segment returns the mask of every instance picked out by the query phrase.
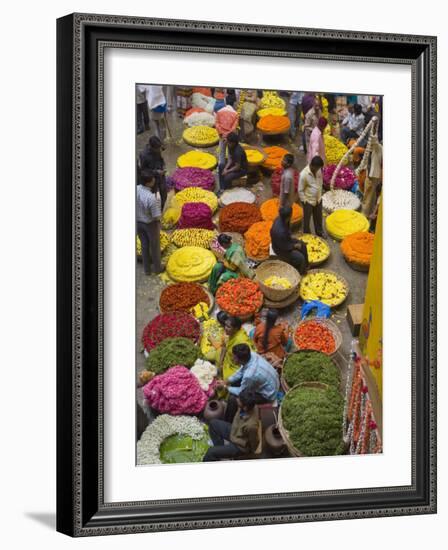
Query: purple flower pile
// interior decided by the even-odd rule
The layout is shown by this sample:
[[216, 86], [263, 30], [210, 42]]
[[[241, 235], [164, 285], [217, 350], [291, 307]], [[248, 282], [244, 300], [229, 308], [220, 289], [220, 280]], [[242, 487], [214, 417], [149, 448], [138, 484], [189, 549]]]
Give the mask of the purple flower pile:
[[209, 170], [193, 167], [186, 167], [184, 168], [177, 168], [172, 175], [171, 179], [176, 190], [180, 191], [188, 187], [199, 187], [206, 190], [213, 190], [215, 185], [215, 178], [212, 172]]
[[[353, 187], [356, 177], [355, 172], [346, 166], [342, 166], [339, 171], [335, 181], [334, 188], [337, 189], [349, 190]], [[336, 164], [330, 164], [325, 166], [322, 170], [324, 187], [329, 190], [331, 179], [336, 168]]]
[[199, 228], [212, 230], [215, 229], [212, 219], [212, 210], [207, 204], [199, 202], [193, 203], [185, 203], [182, 208], [181, 215], [177, 224], [177, 229]]

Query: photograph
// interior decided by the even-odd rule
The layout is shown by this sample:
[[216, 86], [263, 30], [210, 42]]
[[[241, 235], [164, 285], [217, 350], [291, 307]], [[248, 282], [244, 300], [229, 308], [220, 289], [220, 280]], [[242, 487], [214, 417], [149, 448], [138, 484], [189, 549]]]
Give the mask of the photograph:
[[149, 81], [135, 84], [135, 313], [135, 365], [129, 365], [129, 375], [136, 383], [136, 466], [144, 466], [227, 461], [381, 454], [383, 450], [382, 377], [383, 332], [383, 239], [382, 210], [383, 158], [383, 96], [372, 89], [369, 96], [352, 90], [306, 90], [256, 89], [162, 84]]

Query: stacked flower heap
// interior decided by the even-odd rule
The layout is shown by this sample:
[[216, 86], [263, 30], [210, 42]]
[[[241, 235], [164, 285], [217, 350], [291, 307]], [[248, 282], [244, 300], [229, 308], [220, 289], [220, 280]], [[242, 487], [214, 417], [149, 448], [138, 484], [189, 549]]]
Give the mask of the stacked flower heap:
[[257, 164], [261, 162], [263, 160], [264, 156], [262, 152], [257, 149], [249, 147], [244, 147], [244, 149], [246, 153], [247, 160], [249, 164]]
[[253, 192], [245, 188], [241, 187], [237, 187], [235, 188], [226, 190], [223, 194], [220, 199], [222, 206], [227, 206], [233, 203], [238, 202], [245, 202], [251, 204], [255, 203], [256, 197]]
[[213, 190], [215, 183], [215, 178], [212, 172], [201, 168], [191, 167], [186, 167], [184, 168], [177, 168], [171, 176], [174, 186], [177, 191], [181, 191], [189, 187], [198, 187], [209, 191]]
[[171, 337], [165, 339], [153, 348], [146, 359], [146, 369], [150, 372], [157, 374], [161, 374], [171, 367], [180, 364], [190, 368], [200, 356], [200, 349], [189, 338], [181, 337]]
[[330, 357], [321, 352], [315, 351], [299, 351], [288, 356], [283, 368], [282, 374], [289, 388], [291, 388], [303, 382], [320, 382], [339, 388], [341, 380], [340, 372]]
[[208, 294], [202, 286], [196, 283], [186, 282], [171, 284], [164, 288], [161, 293], [159, 303], [160, 309], [163, 313], [177, 311], [184, 311], [189, 312], [196, 304], [204, 302], [210, 307], [210, 300]]
[[207, 395], [202, 389], [196, 376], [189, 371], [185, 366], [178, 365], [169, 369], [163, 374], [157, 375], [143, 387], [143, 393], [150, 406], [154, 409], [162, 413], [167, 413], [172, 415], [197, 414], [203, 410], [207, 401]]
[[261, 109], [268, 108], [276, 108], [285, 110], [286, 106], [285, 101], [280, 97], [276, 91], [268, 91], [264, 90], [262, 97], [260, 101], [260, 105]]
[[217, 160], [215, 156], [209, 153], [201, 151], [190, 151], [179, 156], [177, 160], [177, 164], [179, 168], [192, 167], [197, 168], [201, 168], [205, 170], [213, 170], [217, 164]]
[[282, 116], [268, 115], [259, 119], [257, 124], [257, 128], [263, 133], [275, 134], [279, 133], [283, 133], [289, 130], [290, 126], [290, 119], [286, 116]]
[[282, 160], [285, 155], [289, 153], [287, 149], [277, 146], [271, 146], [269, 147], [264, 147], [263, 150], [267, 156], [266, 160], [263, 162], [262, 166], [270, 170], [274, 170], [280, 168]]
[[209, 147], [215, 145], [219, 140], [219, 136], [217, 130], [208, 126], [193, 126], [184, 130], [182, 137], [184, 141], [188, 144], [194, 146], [205, 147]]
[[203, 111], [195, 112], [191, 113], [184, 117], [184, 122], [188, 127], [198, 126], [215, 127], [215, 117], [213, 114]]
[[238, 317], [243, 317], [251, 315], [258, 311], [261, 307], [263, 302], [263, 295], [259, 287], [258, 283], [246, 278], [236, 278], [228, 281], [221, 285], [216, 292], [216, 301], [219, 307], [230, 315]]
[[214, 380], [218, 373], [217, 367], [208, 361], [201, 359], [197, 359], [190, 371], [197, 379], [200, 385], [201, 389], [209, 395], [213, 394], [213, 390], [215, 385]]
[[258, 118], [262, 118], [269, 115], [276, 116], [285, 116], [286, 112], [284, 108], [274, 107], [265, 107], [267, 108], [259, 109], [257, 112]]
[[201, 202], [195, 202], [191, 203], [185, 203], [182, 207], [181, 214], [177, 223], [177, 229], [199, 228], [211, 230], [215, 229], [212, 219], [213, 212], [209, 205]]
[[262, 217], [259, 208], [255, 205], [244, 202], [235, 202], [225, 207], [220, 211], [219, 220], [219, 225], [220, 231], [226, 231], [235, 232], [243, 234], [248, 230], [253, 223], [261, 221]]
[[333, 354], [336, 350], [336, 343], [333, 334], [329, 328], [319, 321], [312, 320], [300, 323], [294, 333], [293, 339], [296, 346], [299, 350], [312, 350], [322, 352], [329, 355]]
[[190, 246], [194, 246], [206, 248], [210, 248], [211, 242], [216, 235], [216, 232], [211, 230], [198, 228], [193, 228], [189, 229], [179, 229], [174, 231], [171, 235], [171, 242], [175, 244], [178, 247]]
[[[330, 135], [325, 134], [324, 138], [326, 161], [329, 164], [333, 164], [337, 165], [348, 150], [348, 148], [338, 139]], [[348, 164], [348, 158], [345, 158], [344, 164]]]
[[370, 265], [371, 259], [373, 254], [374, 238], [374, 234], [367, 232], [356, 232], [344, 238], [344, 239], [341, 243], [341, 250], [344, 257], [347, 261], [361, 265], [366, 267]]
[[332, 237], [338, 240], [342, 240], [347, 236], [357, 232], [364, 232], [368, 231], [370, 225], [368, 219], [362, 214], [353, 210], [339, 209], [329, 215], [326, 219], [326, 226], [329, 233]]
[[271, 230], [273, 221], [262, 221], [253, 224], [244, 235], [245, 237], [245, 251], [248, 256], [256, 260], [261, 260], [266, 259], [269, 255], [269, 249], [271, 242], [270, 230]]
[[343, 209], [348, 210], [356, 210], [360, 207], [361, 203], [358, 197], [354, 193], [340, 189], [334, 189], [336, 190], [329, 191], [325, 193], [322, 198], [322, 204], [324, 209], [328, 212], [333, 212], [337, 210]]
[[203, 189], [199, 187], [189, 187], [179, 192], [174, 196], [173, 201], [181, 208], [184, 204], [189, 203], [202, 203], [208, 205], [213, 212], [217, 209], [218, 205], [218, 201], [216, 196], [213, 192]]
[[192, 342], [197, 343], [200, 335], [200, 326], [198, 321], [190, 314], [182, 312], [167, 313], [159, 314], [147, 324], [143, 331], [142, 340], [143, 345], [146, 351], [149, 352], [167, 338], [182, 337], [189, 338]]
[[[334, 188], [337, 189], [350, 190], [353, 186], [355, 182], [356, 176], [353, 170], [345, 166], [341, 166], [339, 170], [336, 178], [334, 184]], [[323, 182], [326, 189], [330, 189], [330, 183], [336, 168], [336, 164], [327, 164], [322, 170]]]
[[[274, 221], [278, 217], [279, 211], [280, 203], [278, 198], [273, 198], [263, 202], [260, 208], [261, 215], [264, 221]], [[296, 203], [293, 203], [292, 212], [291, 223], [295, 224], [299, 222], [303, 217], [303, 208]]]
[[338, 277], [336, 273], [325, 271], [308, 272], [301, 280], [299, 289], [300, 297], [304, 300], [318, 300], [332, 307], [341, 303], [347, 296], [348, 290], [342, 279]]
[[167, 272], [170, 278], [176, 281], [183, 282], [203, 282], [207, 280], [216, 262], [215, 255], [210, 251], [200, 247], [188, 246], [176, 250], [170, 257], [167, 264]]

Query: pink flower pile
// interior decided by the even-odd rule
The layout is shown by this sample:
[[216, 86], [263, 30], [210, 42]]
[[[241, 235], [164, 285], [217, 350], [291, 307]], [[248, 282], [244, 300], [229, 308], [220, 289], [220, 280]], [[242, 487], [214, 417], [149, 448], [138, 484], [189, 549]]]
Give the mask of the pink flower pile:
[[181, 215], [177, 224], [177, 229], [200, 228], [212, 230], [215, 229], [212, 219], [212, 210], [207, 204], [199, 202], [192, 203], [185, 203], [182, 208]]
[[156, 376], [148, 383], [144, 386], [143, 391], [145, 397], [151, 407], [160, 412], [173, 415], [192, 414], [199, 414], [205, 407], [207, 400], [207, 395], [201, 388], [198, 379], [184, 366], [177, 365], [169, 369], [164, 373]]
[[215, 185], [215, 178], [213, 174], [210, 170], [194, 167], [187, 167], [183, 168], [177, 168], [171, 176], [175, 189], [179, 191], [189, 187], [198, 187], [207, 190], [213, 190]]
[[[349, 190], [353, 187], [356, 177], [355, 172], [346, 166], [342, 166], [339, 171], [335, 181], [334, 188], [337, 189]], [[336, 168], [336, 164], [330, 164], [325, 166], [322, 171], [324, 187], [328, 189], [330, 188], [331, 179]]]

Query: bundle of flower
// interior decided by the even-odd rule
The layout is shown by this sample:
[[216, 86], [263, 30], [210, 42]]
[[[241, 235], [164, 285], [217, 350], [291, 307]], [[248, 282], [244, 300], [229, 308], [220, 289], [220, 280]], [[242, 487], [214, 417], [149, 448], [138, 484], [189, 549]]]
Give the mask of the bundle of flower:
[[355, 194], [350, 191], [346, 191], [341, 189], [337, 189], [330, 191], [326, 192], [322, 197], [322, 205], [324, 209], [328, 212], [333, 212], [337, 210], [343, 209], [350, 210], [356, 210], [360, 207], [361, 203], [359, 199]]
[[261, 166], [270, 170], [274, 170], [281, 167], [281, 163], [284, 156], [290, 152], [286, 149], [278, 146], [272, 146], [268, 147], [264, 147], [263, 150], [266, 153], [267, 157]]
[[[169, 244], [170, 240], [170, 239], [169, 235], [164, 231], [160, 231], [160, 248], [161, 252], [163, 252]], [[138, 235], [136, 237], [136, 253], [139, 258], [142, 254], [142, 248], [140, 239]]]
[[162, 341], [151, 351], [146, 359], [146, 366], [147, 370], [156, 374], [160, 374], [164, 372], [168, 369], [176, 365], [181, 364], [188, 368], [193, 366], [196, 361], [200, 356], [200, 349], [190, 339], [183, 337], [170, 337]]
[[364, 232], [368, 231], [370, 225], [368, 219], [362, 214], [353, 210], [340, 209], [335, 211], [326, 218], [326, 227], [329, 234], [334, 238], [338, 240], [342, 240], [347, 236], [357, 232]]
[[204, 111], [202, 112], [195, 112], [188, 115], [184, 117], [184, 123], [191, 127], [198, 126], [215, 127], [215, 118], [213, 114]]
[[208, 294], [202, 286], [196, 283], [185, 282], [184, 282], [167, 285], [161, 293], [159, 303], [160, 310], [164, 313], [176, 311], [184, 311], [189, 312], [191, 308], [201, 302], [205, 302], [210, 307], [210, 300]]
[[200, 345], [201, 352], [204, 357], [207, 358], [215, 357], [215, 349], [211, 342], [220, 342], [224, 334], [224, 329], [216, 319], [211, 318], [206, 320], [202, 324], [202, 332], [199, 345]]
[[286, 116], [282, 116], [268, 115], [259, 119], [257, 123], [257, 128], [263, 133], [275, 134], [279, 133], [283, 133], [289, 130], [290, 126], [290, 119]]
[[[272, 174], [271, 179], [271, 187], [273, 195], [278, 196], [280, 192], [280, 188], [281, 180], [284, 170], [282, 166], [276, 168]], [[299, 173], [296, 169], [294, 172], [294, 186], [296, 192], [298, 189]]]
[[[264, 221], [274, 221], [278, 216], [280, 205], [279, 198], [274, 198], [264, 201], [260, 208], [261, 215]], [[293, 203], [292, 208], [292, 212], [291, 223], [295, 224], [299, 222], [303, 217], [303, 208], [296, 203]]]
[[285, 109], [277, 107], [268, 107], [260, 109], [257, 112], [258, 118], [262, 118], [269, 115], [276, 116], [283, 116], [287, 115]]
[[337, 390], [331, 386], [325, 389], [304, 386], [300, 386], [287, 393], [282, 404], [282, 417], [283, 425], [287, 430], [292, 443], [304, 456], [329, 456], [343, 454], [344, 448], [342, 433], [343, 399]]
[[205, 282], [208, 278], [216, 262], [216, 257], [211, 251], [200, 247], [188, 246], [176, 250], [169, 258], [166, 268], [168, 275], [172, 280], [180, 282]]
[[177, 223], [179, 219], [181, 213], [180, 209], [172, 207], [168, 207], [163, 213], [161, 221], [161, 225], [163, 229], [172, 229]]
[[312, 234], [302, 234], [298, 236], [298, 239], [302, 241], [306, 244], [307, 248], [307, 252], [308, 258], [310, 264], [317, 264], [322, 262], [328, 258], [330, 253], [330, 248], [328, 244], [325, 240], [320, 237], [316, 236]]
[[[346, 166], [342, 166], [339, 170], [336, 178], [334, 184], [334, 188], [337, 189], [350, 190], [353, 186], [355, 182], [356, 176], [353, 170]], [[324, 187], [328, 189], [330, 188], [330, 183], [336, 168], [336, 164], [327, 164], [322, 170], [322, 172]]]
[[300, 284], [299, 291], [300, 297], [305, 301], [310, 301], [317, 300], [332, 307], [338, 305], [347, 297], [348, 289], [344, 281], [335, 273], [327, 271], [314, 271], [308, 273], [302, 277]]
[[245, 239], [245, 251], [248, 256], [256, 260], [261, 260], [266, 259], [269, 255], [269, 249], [271, 242], [270, 230], [271, 230], [273, 221], [262, 221], [253, 224], [244, 235]]
[[328, 355], [317, 351], [300, 351], [289, 355], [283, 367], [282, 374], [290, 389], [303, 382], [320, 382], [339, 388], [341, 380], [340, 371]]
[[259, 209], [256, 205], [243, 202], [234, 202], [222, 208], [219, 214], [219, 225], [220, 231], [224, 231], [235, 232], [243, 234], [248, 230], [253, 223], [261, 221], [262, 217]]
[[344, 257], [348, 262], [352, 262], [366, 267], [370, 265], [371, 259], [373, 254], [374, 236], [371, 232], [356, 232], [344, 238], [341, 244], [341, 251]]
[[263, 110], [263, 108], [276, 108], [285, 110], [286, 106], [285, 101], [280, 97], [276, 91], [268, 91], [264, 90], [262, 97], [260, 101], [260, 106]]
[[[337, 165], [348, 150], [348, 148], [338, 139], [330, 135], [324, 134], [324, 139], [326, 160], [328, 164], [335, 164]], [[348, 158], [345, 158], [344, 164], [348, 164]]]
[[[143, 331], [142, 340], [143, 345], [147, 352], [149, 352], [167, 338], [183, 337], [188, 339], [195, 343], [198, 341], [200, 334], [200, 326], [198, 321], [191, 315], [185, 312], [172, 312], [158, 315], [147, 324]], [[148, 370], [152, 370], [150, 367]]]
[[189, 203], [202, 203], [208, 205], [213, 212], [217, 209], [218, 205], [218, 200], [216, 196], [213, 192], [203, 189], [199, 187], [189, 187], [177, 193], [173, 199], [177, 205], [181, 208], [184, 204]]
[[299, 324], [294, 333], [293, 337], [296, 347], [300, 350], [310, 350], [319, 351], [324, 353], [330, 355], [336, 351], [336, 343], [332, 331], [322, 323], [313, 320], [311, 321], [306, 321]]
[[167, 413], [172, 415], [195, 414], [199, 414], [205, 407], [207, 400], [207, 395], [202, 389], [196, 376], [191, 373], [189, 369], [181, 365], [177, 365], [172, 367], [162, 374], [156, 376], [143, 387], [143, 393], [150, 407], [161, 413]]
[[235, 131], [238, 125], [239, 120], [239, 116], [237, 112], [230, 106], [226, 106], [218, 111], [215, 115], [216, 117], [216, 121], [215, 126], [220, 136], [226, 137], [230, 133]]
[[177, 162], [178, 167], [182, 168], [189, 167], [201, 168], [207, 170], [213, 170], [217, 164], [217, 160], [215, 156], [209, 153], [201, 151], [189, 151], [183, 154], [178, 157]]
[[215, 382], [215, 378], [218, 373], [217, 367], [208, 361], [201, 359], [197, 359], [190, 371], [197, 379], [202, 390], [206, 392], [210, 397], [213, 393]]
[[220, 308], [232, 316], [243, 317], [251, 315], [258, 311], [261, 307], [263, 302], [263, 294], [260, 289], [258, 283], [246, 278], [242, 278], [231, 279], [220, 286], [216, 293], [216, 302]]
[[184, 189], [191, 187], [198, 187], [209, 191], [214, 189], [215, 183], [215, 178], [213, 174], [210, 170], [205, 170], [201, 168], [188, 167], [184, 168], [177, 168], [173, 173], [171, 177], [174, 186], [177, 191], [181, 191]]
[[205, 248], [210, 248], [211, 241], [213, 240], [217, 233], [211, 230], [198, 228], [193, 228], [189, 229], [179, 229], [174, 231], [171, 235], [171, 240], [175, 245], [179, 247], [190, 246], [197, 246]]
[[[199, 442], [204, 439], [206, 432], [204, 426], [196, 417], [184, 416], [172, 416], [165, 414], [159, 416], [150, 424], [146, 428], [137, 444], [137, 465], [162, 464], [160, 453], [161, 447], [165, 441], [172, 437], [177, 435], [190, 437], [193, 442]], [[202, 461], [202, 455], [195, 457], [195, 461]]]
[[182, 207], [181, 213], [177, 225], [177, 229], [199, 228], [211, 230], [215, 229], [212, 219], [212, 215], [213, 213], [211, 209], [207, 204], [199, 202], [192, 203], [185, 203]]
[[208, 126], [193, 126], [184, 130], [182, 137], [184, 141], [188, 144], [194, 146], [205, 147], [209, 147], [215, 145], [219, 140], [219, 136], [217, 130]]

